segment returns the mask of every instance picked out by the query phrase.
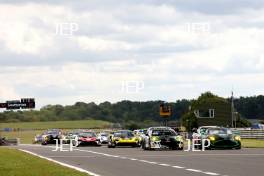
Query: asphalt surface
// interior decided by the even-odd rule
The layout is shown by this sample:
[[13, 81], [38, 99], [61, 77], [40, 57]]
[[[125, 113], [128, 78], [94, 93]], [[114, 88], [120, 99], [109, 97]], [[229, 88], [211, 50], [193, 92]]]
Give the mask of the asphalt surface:
[[210, 175], [229, 176], [264, 176], [264, 149], [252, 149], [230, 150], [212, 150], [196, 152], [176, 151], [144, 151], [139, 148], [107, 148], [106, 146], [98, 147], [80, 147], [76, 148], [72, 151], [53, 151], [55, 146], [25, 145], [20, 145], [18, 148], [61, 162], [75, 166], [84, 169], [102, 176], [183, 176], [206, 176]]

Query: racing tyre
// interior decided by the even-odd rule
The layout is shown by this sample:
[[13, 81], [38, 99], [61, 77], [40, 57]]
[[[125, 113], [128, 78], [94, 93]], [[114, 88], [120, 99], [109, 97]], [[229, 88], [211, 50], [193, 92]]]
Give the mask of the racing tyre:
[[73, 146], [79, 147], [80, 146], [80, 142], [75, 140], [72, 141]]
[[98, 141], [97, 146], [99, 147], [103, 146], [102, 145], [101, 141]]
[[178, 146], [178, 150], [183, 150], [184, 148], [184, 144], [183, 143], [179, 143]]
[[145, 140], [142, 144], [143, 151], [144, 150], [150, 150], [150, 148], [148, 147], [146, 147], [146, 143]]
[[47, 145], [47, 143], [41, 143], [41, 145]]
[[108, 148], [115, 148], [116, 147], [115, 143], [109, 142], [108, 144]]
[[241, 149], [241, 145], [240, 147], [235, 148], [236, 150], [240, 150]]

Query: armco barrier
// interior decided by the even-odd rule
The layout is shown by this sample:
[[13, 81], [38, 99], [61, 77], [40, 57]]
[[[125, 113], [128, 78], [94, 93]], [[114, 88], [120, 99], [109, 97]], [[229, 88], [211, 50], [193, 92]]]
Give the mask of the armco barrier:
[[[263, 139], [264, 141], [264, 130], [259, 129], [261, 130], [252, 129], [246, 128], [248, 129], [232, 129], [233, 133], [239, 135], [241, 135], [239, 136], [243, 139]], [[181, 135], [183, 135], [184, 138], [187, 139], [189, 138], [189, 134], [186, 132], [182, 132]]]
[[252, 129], [248, 130], [249, 129], [245, 130], [238, 130], [240, 133], [241, 138], [244, 139], [264, 139], [264, 130], [258, 130]]
[[2, 138], [4, 139], [0, 139], [0, 146], [3, 145], [19, 145], [20, 143], [20, 139], [18, 138], [10, 139], [6, 139]]

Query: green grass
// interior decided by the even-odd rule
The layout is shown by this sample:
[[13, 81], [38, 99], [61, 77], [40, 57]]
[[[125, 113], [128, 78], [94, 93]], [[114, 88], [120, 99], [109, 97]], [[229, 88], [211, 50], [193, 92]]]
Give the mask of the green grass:
[[88, 128], [105, 128], [109, 127], [110, 123], [105, 121], [97, 120], [78, 120], [74, 121], [58, 121], [40, 122], [27, 122], [9, 123], [0, 123], [0, 128], [10, 128], [29, 129], [35, 129], [40, 130], [56, 128], [65, 129], [69, 129]]
[[31, 144], [36, 134], [42, 134], [44, 130], [51, 129], [55, 128], [64, 129], [63, 131], [66, 131], [72, 129], [101, 129], [108, 128], [112, 124], [110, 123], [105, 121], [97, 120], [79, 120], [77, 121], [63, 121], [43, 122], [28, 122], [8, 123], [0, 123], [0, 128], [6, 128], [21, 129], [18, 131], [4, 132], [0, 132], [0, 136], [8, 138], [20, 138], [20, 142], [26, 144], [24, 143]]
[[242, 139], [242, 147], [247, 148], [264, 148], [264, 140], [256, 139]]
[[52, 162], [33, 156], [17, 150], [4, 147], [0, 147], [0, 157], [1, 155], [0, 164], [0, 175], [3, 176], [87, 176], [87, 174], [76, 171], [66, 167], [61, 166]]

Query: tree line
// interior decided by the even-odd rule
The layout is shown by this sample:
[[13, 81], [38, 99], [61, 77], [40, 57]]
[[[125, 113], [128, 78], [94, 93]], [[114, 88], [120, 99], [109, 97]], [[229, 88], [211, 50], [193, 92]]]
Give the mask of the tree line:
[[[159, 106], [163, 101], [148, 101], [144, 102], [134, 101], [122, 101], [115, 103], [105, 102], [98, 104], [93, 103], [95, 102], [88, 103], [82, 102], [78, 102], [73, 105], [61, 106], [63, 105], [48, 105], [43, 107], [39, 110], [21, 111], [5, 111], [0, 114], [0, 122], [24, 122], [47, 121], [74, 120], [79, 120], [94, 119], [103, 120], [116, 123], [125, 122], [148, 123], [160, 122], [161, 120], [159, 113]], [[247, 97], [241, 97], [234, 100], [236, 110], [240, 113], [242, 117], [250, 119], [264, 119], [264, 96], [260, 95], [261, 96]], [[169, 102], [172, 107], [172, 115], [171, 120], [174, 121], [178, 120], [188, 111], [190, 106], [194, 100], [188, 100], [184, 99], [182, 100], [178, 100], [175, 102]], [[229, 101], [231, 99], [226, 99]]]

